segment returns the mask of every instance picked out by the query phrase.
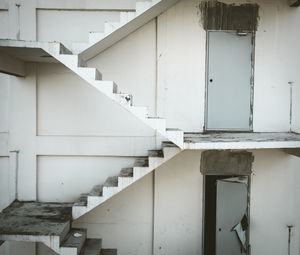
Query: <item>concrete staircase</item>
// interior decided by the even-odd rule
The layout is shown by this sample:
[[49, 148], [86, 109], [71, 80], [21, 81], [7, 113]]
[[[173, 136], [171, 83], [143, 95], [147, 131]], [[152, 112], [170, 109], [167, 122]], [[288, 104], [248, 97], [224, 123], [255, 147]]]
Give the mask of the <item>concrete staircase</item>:
[[133, 99], [132, 95], [123, 93], [118, 93], [118, 88], [116, 84], [112, 81], [102, 81], [102, 75], [98, 69], [92, 67], [88, 67], [87, 63], [77, 55], [74, 55], [60, 43], [49, 43], [47, 47], [43, 46], [43, 49], [68, 68], [100, 92], [135, 116], [137, 118], [150, 127], [157, 131], [157, 133], [166, 138], [170, 141], [177, 145], [179, 148], [183, 148], [183, 131], [176, 129], [168, 129], [166, 126], [166, 119], [161, 118], [157, 117], [150, 117], [148, 111], [147, 107], [133, 105]]
[[128, 23], [135, 18], [145, 12], [160, 1], [145, 1], [141, 2], [136, 2], [136, 6], [135, 11], [124, 11], [120, 12], [120, 15], [119, 22], [112, 22], [106, 21], [104, 24], [104, 31], [93, 31], [89, 32], [88, 37], [88, 41], [83, 43], [81, 42], [74, 42], [72, 45], [72, 52], [76, 54], [78, 54], [91, 47], [99, 42], [112, 33]]
[[115, 250], [103, 250], [101, 239], [91, 239], [87, 238], [87, 229], [76, 229], [71, 227], [72, 223], [72, 204], [56, 203], [23, 202], [15, 201], [0, 214], [0, 242], [8, 241], [41, 242], [50, 248], [58, 254], [65, 255], [92, 255], [107, 254], [108, 251], [114, 252], [113, 254], [117, 254]]
[[89, 59], [103, 51], [115, 43], [147, 23], [152, 19], [156, 17], [176, 3], [179, 0], [155, 0], [149, 1], [140, 1], [136, 2], [136, 6], [135, 11], [124, 11], [120, 12], [119, 22], [112, 22], [106, 21], [104, 25], [104, 31], [90, 31], [87, 40], [87, 42], [73, 43], [72, 48], [72, 52], [75, 54], [81, 54], [81, 57], [85, 60]]
[[85, 214], [120, 192], [181, 152], [180, 148], [172, 143], [168, 142], [162, 142], [162, 150], [150, 150], [147, 157], [142, 157], [137, 159], [132, 168], [123, 168], [118, 176], [109, 177], [104, 184], [97, 185], [87, 194], [83, 194], [76, 203], [55, 203], [25, 202], [15, 201], [0, 213], [0, 245], [5, 241], [16, 241], [39, 242], [43, 243], [58, 254], [65, 255], [112, 255], [117, 254], [117, 250], [113, 249], [102, 249], [101, 239], [88, 239], [86, 229], [78, 229], [72, 228], [72, 219], [74, 220]]
[[153, 150], [149, 151], [148, 157], [142, 158], [137, 159], [133, 167], [131, 168], [125, 168], [121, 170], [118, 176], [109, 177], [104, 184], [97, 185], [89, 192], [91, 193], [83, 194], [82, 195], [79, 200], [73, 205], [72, 209], [72, 213], [73, 219], [76, 219], [90, 211], [94, 208], [103, 203], [110, 198], [123, 190], [164, 163], [175, 156], [182, 150], [170, 142], [163, 142], [162, 150]]

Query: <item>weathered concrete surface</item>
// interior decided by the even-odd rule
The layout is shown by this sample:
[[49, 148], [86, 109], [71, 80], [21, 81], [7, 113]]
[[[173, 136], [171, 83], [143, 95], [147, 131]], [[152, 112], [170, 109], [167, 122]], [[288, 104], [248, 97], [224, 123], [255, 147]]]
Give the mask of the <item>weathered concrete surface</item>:
[[80, 254], [81, 255], [99, 255], [100, 252], [102, 247], [102, 240], [100, 239], [87, 239], [85, 242]]
[[300, 134], [294, 133], [273, 133], [210, 133], [205, 134], [199, 133], [185, 133], [184, 141], [184, 145], [185, 149], [200, 149], [204, 150], [213, 149], [219, 150], [226, 149], [260, 149], [293, 148], [300, 148]]
[[225, 151], [206, 151], [201, 154], [201, 172], [208, 174], [223, 174], [246, 175], [251, 174], [252, 164], [254, 158], [252, 153], [244, 151], [239, 152]]
[[74, 228], [76, 229], [71, 229], [67, 236], [66, 237], [62, 244], [62, 247], [71, 247], [78, 248], [78, 250], [81, 250], [86, 239], [87, 234], [87, 230], [85, 229], [78, 229]]
[[199, 6], [201, 15], [201, 22], [205, 30], [245, 30], [256, 31], [258, 23], [258, 16], [259, 6], [256, 4], [245, 4], [239, 5], [222, 3], [217, 1], [205, 1], [201, 2]]
[[15, 201], [0, 214], [0, 235], [39, 235], [48, 236], [53, 235], [60, 236], [67, 231], [68, 232], [70, 225], [72, 213], [71, 204], [44, 203], [34, 202], [23, 202]]
[[102, 249], [100, 255], [117, 255], [117, 250], [115, 249]]

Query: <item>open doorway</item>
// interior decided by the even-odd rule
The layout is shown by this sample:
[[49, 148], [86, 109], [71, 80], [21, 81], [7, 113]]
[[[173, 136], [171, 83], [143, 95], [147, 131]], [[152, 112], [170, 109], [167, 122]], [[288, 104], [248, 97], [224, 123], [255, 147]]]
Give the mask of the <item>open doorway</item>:
[[205, 175], [205, 187], [204, 234], [204, 255], [249, 255], [249, 177], [246, 175]]

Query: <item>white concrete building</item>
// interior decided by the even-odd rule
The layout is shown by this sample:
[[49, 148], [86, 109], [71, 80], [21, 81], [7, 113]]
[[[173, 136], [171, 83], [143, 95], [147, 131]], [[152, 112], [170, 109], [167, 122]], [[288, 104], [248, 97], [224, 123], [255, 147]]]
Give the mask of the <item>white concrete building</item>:
[[107, 254], [132, 255], [265, 255], [300, 254], [300, 100], [300, 0], [222, 0], [218, 1], [186, 0], [84, 0], [0, 0], [0, 212], [0, 255]]

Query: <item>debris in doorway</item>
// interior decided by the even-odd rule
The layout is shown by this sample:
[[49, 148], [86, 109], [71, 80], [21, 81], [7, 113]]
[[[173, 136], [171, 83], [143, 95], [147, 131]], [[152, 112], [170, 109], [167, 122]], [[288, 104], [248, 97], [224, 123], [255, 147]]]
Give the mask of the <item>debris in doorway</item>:
[[245, 214], [240, 222], [232, 228], [232, 231], [235, 231], [242, 247], [242, 249], [246, 254], [247, 250], [247, 245], [246, 241], [247, 239], [246, 235], [246, 231], [248, 228], [248, 219], [246, 215], [247, 214]]

